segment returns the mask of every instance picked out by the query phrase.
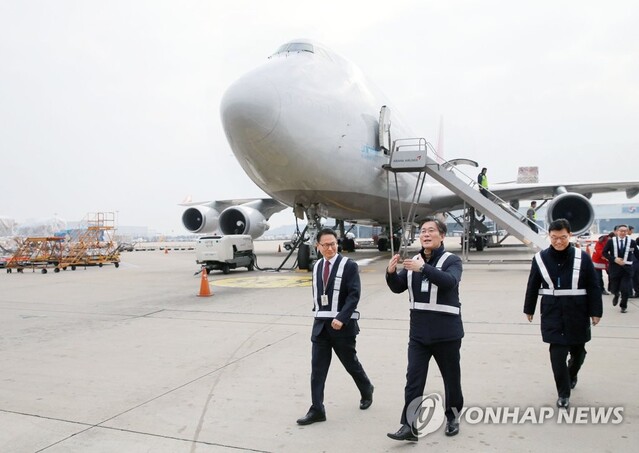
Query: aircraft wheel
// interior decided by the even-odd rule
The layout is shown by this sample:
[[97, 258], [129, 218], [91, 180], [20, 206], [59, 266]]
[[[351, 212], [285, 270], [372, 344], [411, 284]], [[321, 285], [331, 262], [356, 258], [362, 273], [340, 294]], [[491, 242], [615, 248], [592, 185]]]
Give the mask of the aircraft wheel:
[[72, 271], [75, 271], [76, 270], [76, 266], [74, 265], [72, 265], [71, 268]]
[[61, 270], [57, 267], [55, 268], [54, 269], [54, 273], [59, 273], [60, 271]]
[[120, 263], [119, 262], [115, 262], [114, 264], [115, 268], [119, 268]]
[[45, 268], [44, 267], [41, 271], [42, 274], [46, 274], [47, 273], [47, 269]]

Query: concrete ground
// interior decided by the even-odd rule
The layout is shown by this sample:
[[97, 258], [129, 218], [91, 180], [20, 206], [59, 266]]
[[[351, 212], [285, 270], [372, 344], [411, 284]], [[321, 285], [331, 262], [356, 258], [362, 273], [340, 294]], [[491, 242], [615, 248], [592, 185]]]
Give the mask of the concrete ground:
[[[337, 359], [333, 361], [326, 386], [327, 421], [300, 428], [294, 421], [305, 414], [309, 406], [311, 300], [308, 273], [232, 271], [228, 276], [217, 272], [209, 276], [213, 297], [196, 297], [201, 286], [193, 251], [156, 251], [123, 253], [121, 267], [106, 266], [53, 273], [0, 274], [0, 452], [189, 452], [256, 451], [265, 452], [424, 451], [435, 448], [449, 452], [638, 451], [639, 306], [633, 298], [625, 315], [611, 305], [611, 297], [605, 297], [603, 321], [593, 329], [593, 340], [587, 345], [588, 355], [571, 399], [573, 424], [559, 418], [547, 346], [541, 340], [537, 315], [532, 325], [525, 320], [522, 309], [531, 253], [519, 248], [503, 248], [472, 255], [494, 262], [475, 260], [465, 265], [461, 290], [466, 335], [462, 347], [462, 381], [467, 411], [462, 417], [459, 436], [447, 439], [442, 428], [411, 444], [389, 440], [385, 434], [398, 429], [403, 400], [409, 313], [406, 294], [394, 295], [386, 288], [383, 273], [390, 254], [359, 250], [348, 257], [360, 261], [363, 290], [358, 348], [360, 359], [376, 388], [372, 408], [360, 411], [358, 390]], [[256, 242], [260, 267], [277, 266], [283, 257], [276, 242]], [[440, 374], [433, 361], [425, 393], [444, 393]], [[591, 412], [620, 407], [608, 423], [593, 422]], [[511, 418], [484, 421], [479, 419], [489, 410], [507, 410]], [[534, 418], [543, 410], [550, 416], [538, 424]], [[533, 418], [520, 418], [527, 409]]]

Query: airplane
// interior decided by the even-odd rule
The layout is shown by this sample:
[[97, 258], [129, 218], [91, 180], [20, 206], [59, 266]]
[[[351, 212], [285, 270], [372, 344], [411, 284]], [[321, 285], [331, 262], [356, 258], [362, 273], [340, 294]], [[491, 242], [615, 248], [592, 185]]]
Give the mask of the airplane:
[[[408, 211], [417, 176], [410, 173], [398, 173], [398, 201], [391, 202], [395, 209], [389, 210], [387, 169], [393, 139], [417, 137], [403, 122], [390, 102], [359, 68], [345, 58], [314, 41], [299, 39], [285, 43], [260, 66], [241, 77], [228, 88], [222, 99], [220, 109], [223, 127], [231, 149], [245, 172], [271, 198], [263, 199], [214, 201], [206, 203], [188, 203], [182, 217], [183, 226], [192, 233], [208, 233], [218, 230], [223, 234], [249, 234], [255, 238], [267, 231], [270, 215], [291, 206], [299, 219], [306, 216], [309, 226], [318, 229], [322, 218], [329, 217], [351, 222], [384, 225], [399, 221], [399, 204]], [[618, 182], [490, 184], [490, 192], [517, 207], [520, 199], [548, 199], [548, 220], [569, 216], [576, 234], [587, 231], [594, 220], [594, 211], [589, 200], [593, 193], [624, 191], [629, 199], [639, 193], [639, 181]], [[424, 186], [416, 207], [414, 220], [462, 208], [463, 201], [458, 194], [434, 181], [428, 181]], [[379, 247], [385, 250], [387, 243]], [[392, 128], [390, 117], [393, 110]]]

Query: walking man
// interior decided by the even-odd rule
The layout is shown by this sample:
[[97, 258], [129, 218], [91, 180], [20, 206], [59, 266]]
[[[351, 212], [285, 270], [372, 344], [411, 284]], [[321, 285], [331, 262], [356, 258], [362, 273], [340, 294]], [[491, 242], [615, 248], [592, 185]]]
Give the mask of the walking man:
[[459, 423], [458, 416], [463, 406], [463, 396], [461, 386], [460, 353], [461, 341], [464, 334], [459, 297], [459, 285], [462, 273], [462, 263], [460, 258], [445, 250], [443, 242], [447, 229], [445, 224], [435, 218], [428, 218], [423, 223], [420, 230], [419, 238], [422, 248], [419, 253], [411, 259], [404, 259], [402, 271], [397, 272], [400, 256], [394, 255], [389, 262], [386, 274], [387, 286], [395, 293], [401, 293], [408, 290], [410, 306], [410, 323], [408, 353], [408, 362], [404, 395], [404, 405], [400, 419], [401, 427], [397, 432], [387, 434], [391, 439], [398, 440], [418, 441], [419, 432], [418, 421], [409, 410], [415, 400], [423, 397], [430, 360], [433, 356], [444, 380], [445, 396], [446, 436], [453, 436], [459, 433]]
[[536, 222], [536, 201], [532, 201], [526, 215], [528, 223], [532, 231], [533, 231], [538, 234], [538, 226]]
[[609, 240], [606, 244], [603, 251], [603, 255], [608, 261], [609, 265], [608, 269], [609, 275], [610, 290], [613, 295], [613, 306], [617, 306], [620, 301], [620, 308], [622, 313], [626, 313], [627, 309], [627, 301], [632, 292], [632, 283], [633, 261], [638, 258], [635, 255], [636, 245], [634, 240], [627, 236], [628, 232], [627, 224], [617, 225], [617, 235]]
[[327, 420], [323, 403], [325, 383], [334, 350], [346, 370], [352, 377], [360, 392], [360, 409], [366, 410], [372, 405], [374, 388], [357, 357], [356, 346], [356, 336], [359, 332], [358, 322], [359, 314], [356, 310], [360, 297], [360, 277], [357, 263], [337, 253], [337, 234], [331, 229], [322, 229], [317, 236], [317, 245], [321, 250], [323, 258], [317, 261], [313, 270], [312, 286], [315, 317], [312, 330], [311, 387], [312, 406], [304, 417], [297, 420], [299, 425], [306, 425]]
[[[541, 297], [541, 329], [543, 341], [550, 344], [550, 359], [558, 396], [557, 407], [568, 408], [572, 389], [576, 386], [579, 372], [586, 355], [585, 345], [591, 338], [590, 322], [594, 326], [598, 324], [602, 315], [601, 289], [590, 257], [586, 252], [576, 248], [570, 244], [571, 228], [567, 219], [556, 219], [549, 226], [550, 247], [536, 254], [532, 262], [525, 298], [524, 311], [529, 322], [532, 322], [539, 294]], [[570, 353], [570, 361], [565, 362]]]
[[484, 197], [488, 197], [488, 187], [487, 172], [487, 168], [484, 167], [478, 175], [477, 180], [479, 187], [480, 192]]

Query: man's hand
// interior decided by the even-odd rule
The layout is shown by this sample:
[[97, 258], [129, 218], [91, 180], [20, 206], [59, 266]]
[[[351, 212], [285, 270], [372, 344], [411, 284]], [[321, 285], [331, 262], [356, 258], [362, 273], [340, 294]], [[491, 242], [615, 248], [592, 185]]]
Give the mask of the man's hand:
[[526, 316], [529, 322], [532, 322], [533, 320], [534, 315], [530, 314], [527, 314]]
[[420, 271], [421, 267], [425, 264], [420, 255], [418, 258], [414, 259], [410, 259], [408, 258], [403, 261], [403, 267], [408, 270], [412, 270], [412, 271], [416, 272]]
[[599, 323], [601, 318], [599, 317], [591, 317], [593, 327], [594, 326], [595, 326]]
[[394, 273], [396, 270], [396, 268], [400, 258], [400, 254], [395, 254], [390, 260], [387, 269], [389, 273]]
[[342, 328], [343, 324], [342, 322], [336, 319], [333, 319], [331, 323], [331, 327], [335, 330], [339, 330]]
[[625, 264], [623, 258], [618, 257], [614, 259], [615, 263], [621, 266], [623, 266]]

